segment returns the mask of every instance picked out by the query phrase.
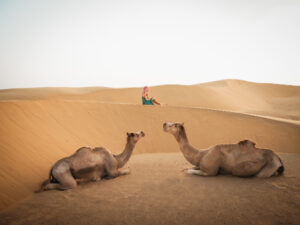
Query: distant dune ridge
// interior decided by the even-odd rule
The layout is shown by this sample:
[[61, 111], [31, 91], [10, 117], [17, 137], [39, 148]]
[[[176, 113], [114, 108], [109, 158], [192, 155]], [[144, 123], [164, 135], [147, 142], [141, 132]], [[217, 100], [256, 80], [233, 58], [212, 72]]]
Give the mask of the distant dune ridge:
[[[151, 87], [150, 94], [156, 96], [162, 102], [166, 103], [170, 106], [193, 107], [205, 108], [246, 113], [296, 120], [300, 120], [300, 87], [298, 86], [271, 84], [266, 84], [249, 82], [238, 80], [223, 80], [221, 81], [211, 82], [195, 85], [167, 85]], [[141, 104], [141, 92], [142, 88], [123, 88], [119, 89], [99, 87], [89, 87], [87, 88], [33, 88], [0, 90], [0, 101], [17, 100], [23, 100], [57, 99], [73, 100], [84, 101], [82, 100], [98, 101], [102, 103], [127, 104]]]
[[189, 86], [177, 85], [169, 85], [150, 87], [150, 96], [154, 96], [166, 106], [141, 106], [141, 94], [142, 88], [130, 88], [118, 89], [97, 87], [87, 88], [44, 88], [0, 90], [0, 152], [1, 156], [0, 173], [0, 209], [4, 209], [31, 194], [48, 175], [50, 166], [57, 160], [71, 154], [81, 146], [103, 146], [115, 153], [122, 152], [125, 143], [126, 133], [143, 130], [147, 136], [135, 147], [134, 154], [145, 153], [163, 153], [180, 152], [177, 144], [170, 135], [166, 135], [162, 130], [162, 124], [166, 121], [173, 121], [184, 122], [191, 143], [195, 146], [201, 148], [206, 148], [212, 145], [224, 143], [235, 143], [244, 139], [249, 139], [256, 142], [257, 146], [271, 149], [277, 152], [286, 153], [300, 153], [300, 87], [283, 85], [253, 83], [237, 80], [225, 80]]

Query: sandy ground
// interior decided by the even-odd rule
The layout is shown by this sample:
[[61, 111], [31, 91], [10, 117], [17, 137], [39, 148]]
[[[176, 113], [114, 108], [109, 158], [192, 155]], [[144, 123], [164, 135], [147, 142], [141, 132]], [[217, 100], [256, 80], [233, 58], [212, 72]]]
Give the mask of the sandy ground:
[[142, 154], [133, 156], [128, 165], [133, 173], [129, 175], [110, 180], [104, 180], [94, 183], [81, 184], [77, 189], [65, 191], [50, 191], [36, 194], [26, 199], [19, 204], [5, 211], [0, 214], [0, 224], [35, 224], [39, 225], [46, 224], [129, 224], [168, 224], [172, 225], [191, 224], [203, 224], [207, 225], [226, 224], [233, 225], [237, 224], [262, 225], [275, 224], [296, 225], [300, 223], [300, 154], [280, 154], [286, 165], [286, 171], [284, 176], [266, 179], [250, 178], [240, 178], [229, 176], [222, 176], [206, 178], [187, 174], [182, 171], [190, 166], [183, 158], [181, 153], [159, 153], [157, 154]]
[[[168, 105], [162, 106], [141, 106], [141, 88], [120, 89], [102, 88], [49, 88], [0, 90], [0, 198], [0, 224], [71, 224], [93, 224], [97, 223], [112, 224], [122, 221], [122, 224], [160, 223], [165, 224], [199, 224], [201, 219], [207, 224], [259, 223], [264, 224], [296, 224], [299, 220], [299, 178], [298, 174], [300, 151], [300, 87], [283, 85], [259, 84], [234, 80], [221, 81], [189, 86], [169, 85], [150, 88], [150, 95], [155, 96]], [[184, 122], [189, 140], [195, 147], [204, 149], [216, 144], [235, 143], [246, 138], [256, 142], [258, 147], [271, 149], [280, 154], [287, 169], [285, 176], [266, 180], [226, 177], [204, 178], [185, 175], [180, 171], [188, 166], [180, 152], [176, 142], [172, 136], [162, 131], [162, 124], [167, 121]], [[81, 185], [78, 189], [64, 192], [54, 191], [37, 194], [32, 194], [43, 180], [47, 178], [50, 166], [59, 159], [69, 155], [82, 146], [103, 146], [115, 153], [121, 152], [125, 144], [126, 132], [133, 132], [143, 130], [147, 135], [137, 145], [130, 163], [133, 174], [113, 180], [106, 180], [99, 183]], [[254, 214], [261, 219], [256, 221]]]

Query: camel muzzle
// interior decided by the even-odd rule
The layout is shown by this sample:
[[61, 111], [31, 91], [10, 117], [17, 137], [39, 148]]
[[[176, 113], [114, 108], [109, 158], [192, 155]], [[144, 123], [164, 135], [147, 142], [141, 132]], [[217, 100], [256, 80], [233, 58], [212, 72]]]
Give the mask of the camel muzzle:
[[163, 129], [166, 133], [167, 131], [168, 126], [167, 123], [164, 123], [163, 125]]

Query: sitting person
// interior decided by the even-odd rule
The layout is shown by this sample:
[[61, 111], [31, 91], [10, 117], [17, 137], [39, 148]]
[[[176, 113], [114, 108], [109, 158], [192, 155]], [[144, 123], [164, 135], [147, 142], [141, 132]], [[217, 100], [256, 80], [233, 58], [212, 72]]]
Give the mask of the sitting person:
[[143, 89], [142, 94], [142, 101], [143, 105], [154, 105], [154, 103], [158, 105], [161, 105], [156, 99], [152, 97], [153, 98], [149, 98], [148, 93], [149, 89], [146, 85]]

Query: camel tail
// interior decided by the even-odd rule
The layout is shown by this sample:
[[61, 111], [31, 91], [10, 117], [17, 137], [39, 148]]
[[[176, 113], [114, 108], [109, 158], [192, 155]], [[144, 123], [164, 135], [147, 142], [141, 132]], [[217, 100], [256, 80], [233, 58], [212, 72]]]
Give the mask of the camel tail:
[[53, 175], [52, 170], [53, 172], [53, 166], [50, 170], [49, 175], [49, 179], [50, 183], [58, 183], [58, 182]]
[[55, 178], [52, 173], [53, 167], [50, 169], [49, 176], [49, 178], [43, 181], [40, 187], [41, 188], [33, 192], [38, 193], [44, 191], [44, 188], [47, 184], [52, 183], [58, 183], [58, 182]]
[[279, 162], [280, 160], [281, 165], [277, 170], [278, 175], [281, 175], [284, 171], [285, 169], [283, 164], [280, 158], [278, 156]]
[[281, 175], [284, 171], [284, 166], [283, 165], [281, 166], [277, 169], [278, 175]]
[[39, 189], [34, 191], [35, 193], [39, 193], [43, 191], [44, 191], [44, 187], [51, 182], [49, 181], [51, 180], [47, 179], [43, 181]]

